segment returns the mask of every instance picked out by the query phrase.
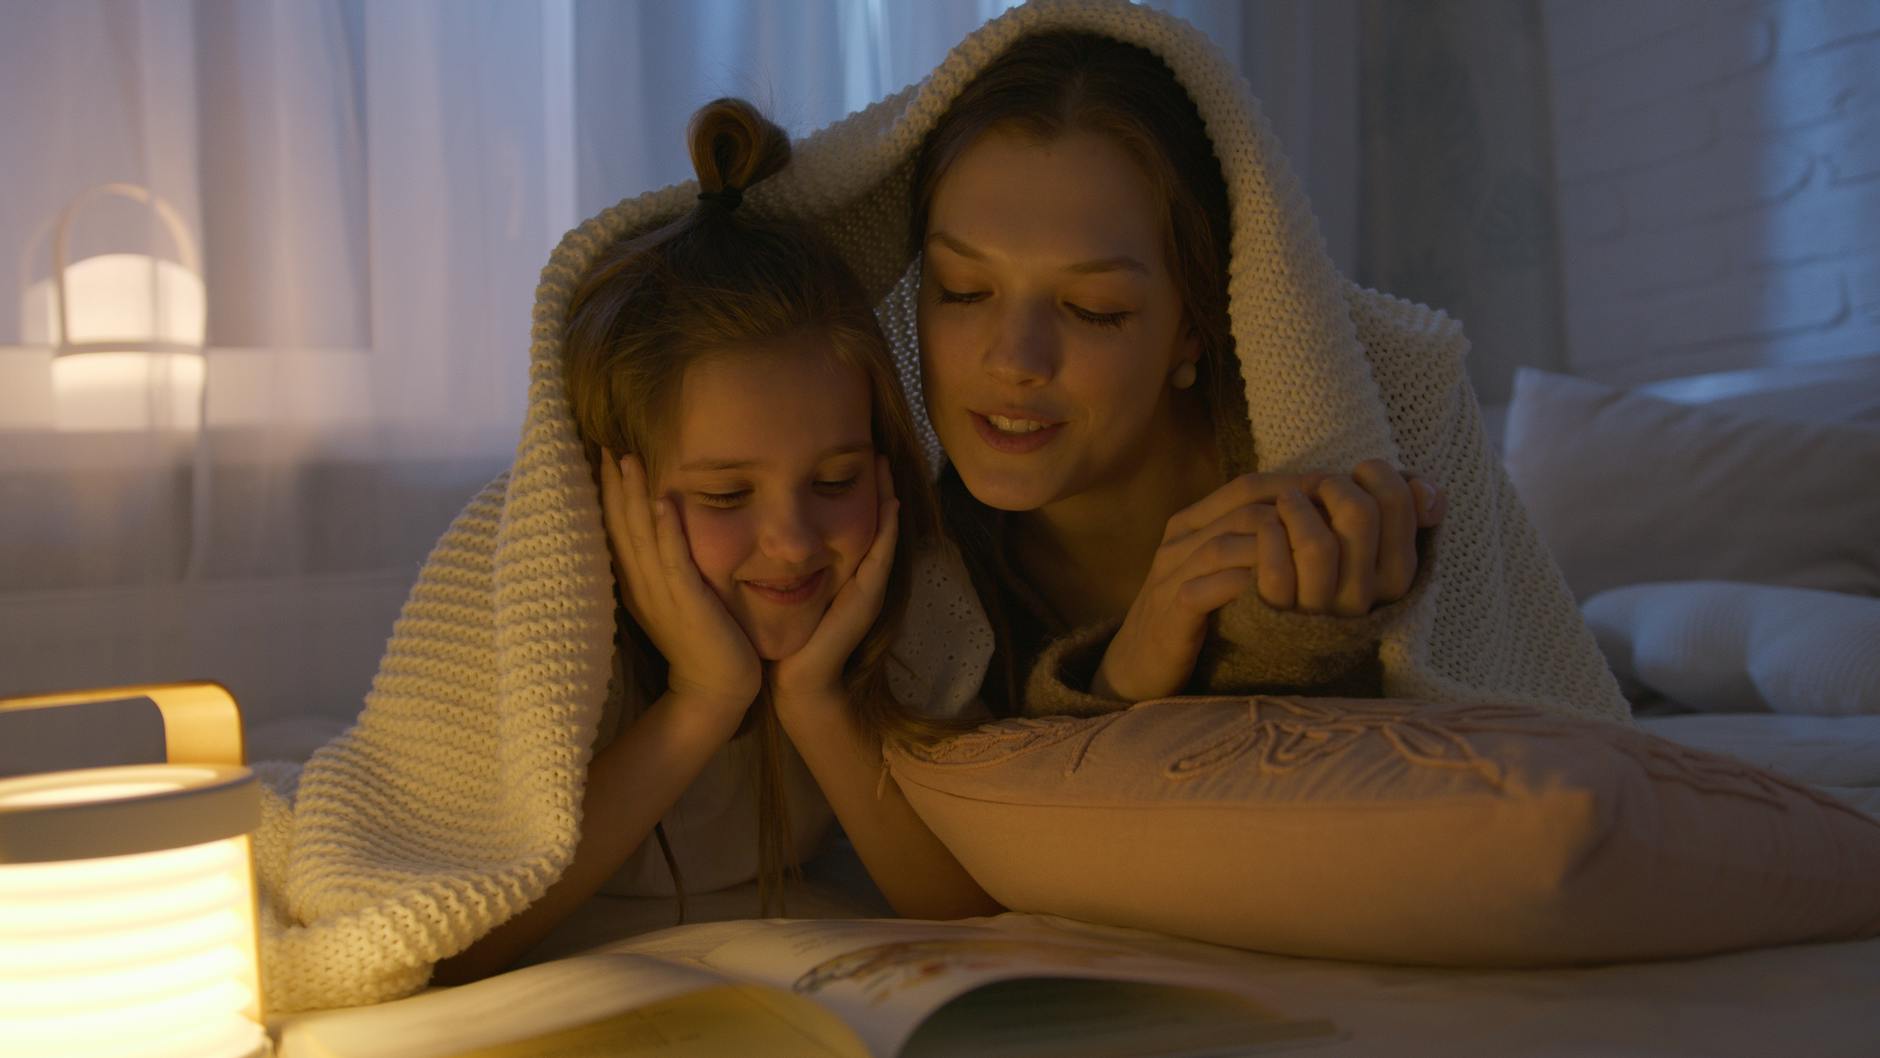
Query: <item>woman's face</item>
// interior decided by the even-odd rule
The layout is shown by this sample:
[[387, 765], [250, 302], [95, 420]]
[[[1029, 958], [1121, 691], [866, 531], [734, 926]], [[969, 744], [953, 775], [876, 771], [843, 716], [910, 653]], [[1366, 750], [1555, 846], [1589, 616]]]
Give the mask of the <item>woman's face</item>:
[[973, 496], [993, 507], [1017, 512], [1036, 508], [1127, 479], [1164, 431], [1174, 431], [1168, 378], [1175, 365], [1198, 354], [1164, 250], [1164, 213], [1158, 194], [1133, 159], [1108, 137], [1078, 131], [1047, 142], [995, 129], [965, 149], [937, 184], [930, 207], [919, 306], [919, 329], [927, 409], [948, 456]]
[[813, 338], [707, 356], [686, 367], [678, 399], [675, 444], [663, 454], [656, 491], [676, 505], [695, 565], [765, 660], [789, 657], [807, 642], [838, 589], [849, 580], [873, 541], [877, 517], [875, 448], [872, 442], [870, 394], [862, 372], [839, 362]]

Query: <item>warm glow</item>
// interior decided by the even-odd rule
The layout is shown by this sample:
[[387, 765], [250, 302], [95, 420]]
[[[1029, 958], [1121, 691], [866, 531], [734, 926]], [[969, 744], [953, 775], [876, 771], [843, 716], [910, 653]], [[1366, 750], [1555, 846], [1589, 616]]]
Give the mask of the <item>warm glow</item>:
[[202, 278], [180, 264], [140, 254], [118, 253], [88, 257], [65, 268], [70, 335], [61, 333], [57, 286], [50, 278], [28, 287], [22, 305], [22, 334], [27, 344], [54, 346], [62, 353], [52, 363], [55, 427], [63, 431], [133, 431], [199, 428], [205, 368], [201, 355], [174, 347], [202, 348], [206, 331], [206, 294]]
[[206, 332], [206, 294], [203, 279], [180, 264], [140, 254], [116, 253], [90, 257], [70, 264], [65, 271], [71, 331], [69, 338], [61, 335], [55, 283], [49, 278], [27, 287], [22, 308], [22, 330], [26, 344], [61, 345], [159, 343], [202, 347]]
[[10, 1053], [59, 1055], [63, 1058], [243, 1058], [266, 1053], [265, 1033], [252, 1017], [258, 1008], [253, 895], [246, 835], [177, 849], [134, 855], [50, 863], [0, 864], [0, 1037]]
[[115, 352], [56, 357], [51, 365], [57, 429], [64, 431], [140, 431], [152, 429], [194, 430], [200, 426], [202, 389], [206, 377], [203, 357], [185, 353], [136, 353]]

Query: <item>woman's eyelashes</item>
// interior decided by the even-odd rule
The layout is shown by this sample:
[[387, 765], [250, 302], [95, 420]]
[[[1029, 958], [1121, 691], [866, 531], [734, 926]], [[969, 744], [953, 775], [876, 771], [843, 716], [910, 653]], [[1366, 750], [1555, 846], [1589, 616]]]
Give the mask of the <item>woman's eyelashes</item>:
[[[1062, 303], [1064, 309], [1073, 317], [1087, 324], [1103, 328], [1119, 328], [1135, 313], [1130, 310], [1103, 312], [1092, 310], [1072, 302], [1067, 301]], [[982, 301], [989, 295], [982, 291], [956, 291], [937, 286], [936, 302], [941, 305], [971, 305]]]

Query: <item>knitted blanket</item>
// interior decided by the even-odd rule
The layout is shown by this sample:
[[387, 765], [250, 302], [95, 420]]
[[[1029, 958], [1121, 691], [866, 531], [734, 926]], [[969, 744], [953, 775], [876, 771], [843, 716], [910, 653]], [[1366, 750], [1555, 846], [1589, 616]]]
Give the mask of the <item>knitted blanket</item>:
[[[574, 283], [602, 248], [624, 234], [671, 221], [694, 205], [696, 187], [688, 182], [621, 202], [568, 233], [543, 269], [533, 319], [527, 416], [512, 469], [475, 497], [434, 548], [398, 619], [358, 723], [300, 768], [259, 767], [270, 786], [256, 852], [263, 897], [263, 981], [270, 1011], [380, 1002], [422, 988], [435, 965], [537, 899], [573, 858], [586, 768], [610, 672], [614, 598], [597, 496], [570, 413], [560, 358], [565, 312]], [[1233, 335], [1245, 371], [1256, 462], [1265, 470], [1347, 469], [1372, 456], [1421, 472], [1449, 492], [1439, 566], [1381, 640], [1387, 694], [1457, 702], [1515, 702], [1623, 718], [1627, 708], [1483, 435], [1462, 362], [1468, 346], [1457, 323], [1440, 312], [1353, 286], [1332, 266], [1308, 205], [1247, 85], [1208, 39], [1178, 19], [1119, 0], [1033, 0], [976, 30], [925, 80], [807, 138], [786, 170], [751, 190], [745, 208], [806, 218], [824, 232], [876, 297], [916, 412], [920, 407], [908, 235], [910, 162], [923, 137], [966, 81], [1020, 35], [1055, 27], [1093, 31], [1141, 45], [1162, 57], [1189, 91], [1214, 138], [1234, 208], [1230, 290]], [[956, 560], [928, 555], [899, 653], [915, 673], [895, 689], [908, 701], [953, 703], [976, 688], [991, 646], [984, 620]], [[928, 430], [930, 469], [943, 457]]]

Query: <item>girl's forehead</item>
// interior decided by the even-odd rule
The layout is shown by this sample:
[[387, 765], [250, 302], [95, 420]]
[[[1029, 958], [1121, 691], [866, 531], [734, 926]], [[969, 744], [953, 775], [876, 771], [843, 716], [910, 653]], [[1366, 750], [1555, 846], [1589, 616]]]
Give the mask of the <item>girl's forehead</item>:
[[839, 358], [823, 339], [805, 337], [752, 348], [732, 348], [704, 355], [686, 367], [679, 391], [673, 466], [680, 471], [727, 469], [730, 463], [753, 468], [801, 466], [850, 451], [872, 451], [872, 409], [867, 378], [861, 370]]

